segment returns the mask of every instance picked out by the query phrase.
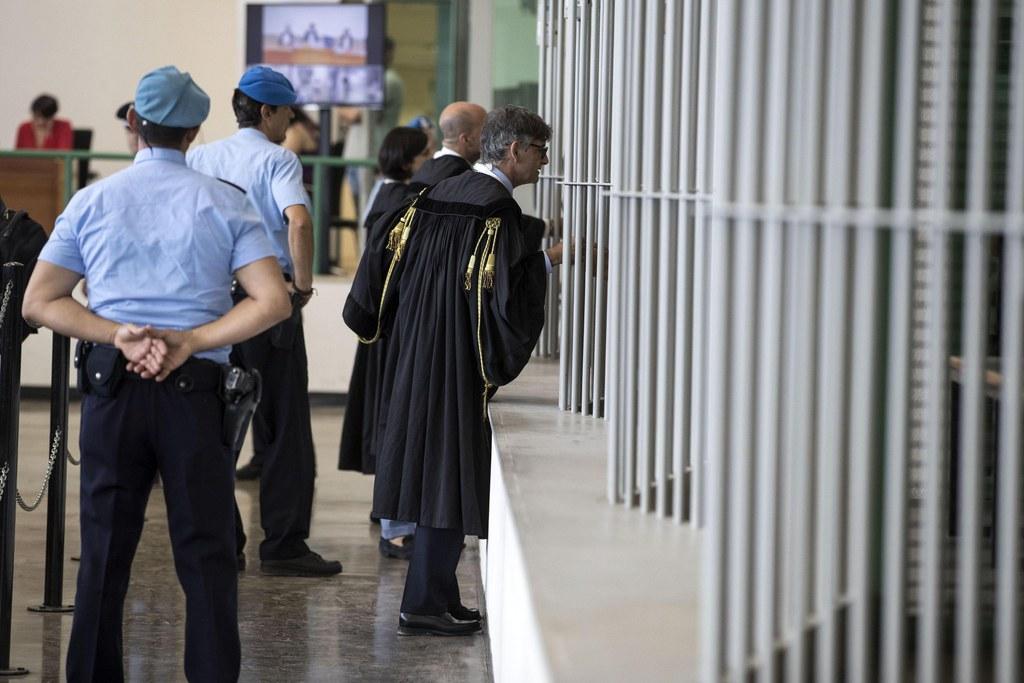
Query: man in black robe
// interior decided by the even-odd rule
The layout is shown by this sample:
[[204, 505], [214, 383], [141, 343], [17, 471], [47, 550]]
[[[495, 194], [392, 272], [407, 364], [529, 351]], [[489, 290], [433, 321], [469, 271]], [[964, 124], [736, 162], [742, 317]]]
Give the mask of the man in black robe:
[[512, 196], [512, 187], [535, 182], [546, 161], [550, 128], [539, 117], [520, 107], [507, 106], [488, 114], [481, 137], [482, 161], [474, 170], [438, 183], [408, 206], [386, 215], [374, 225], [344, 311], [345, 322], [367, 343], [388, 336], [373, 512], [377, 517], [415, 522], [419, 525], [401, 608], [400, 634], [439, 633], [459, 636], [479, 631], [479, 614], [461, 605], [455, 573], [465, 534], [487, 536], [491, 440], [487, 401], [497, 387], [512, 381], [528, 362], [543, 325], [548, 271], [562, 260], [561, 242], [544, 252], [525, 247], [521, 211]]
[[[410, 181], [410, 187], [419, 188], [435, 185], [441, 181], [469, 171], [480, 158], [480, 139], [486, 111], [478, 105], [467, 102], [452, 102], [442, 112], [438, 123], [443, 135], [442, 147], [431, 159], [424, 163]], [[540, 249], [546, 226], [543, 220], [524, 214], [521, 218], [521, 227], [526, 247], [532, 251]]]
[[425, 162], [413, 176], [410, 181], [412, 185], [432, 186], [447, 178], [453, 177], [471, 169], [480, 156], [480, 139], [482, 129], [487, 113], [484, 108], [471, 102], [452, 102], [442, 110], [439, 120], [439, 127], [443, 136], [441, 149], [434, 153], [433, 157]]

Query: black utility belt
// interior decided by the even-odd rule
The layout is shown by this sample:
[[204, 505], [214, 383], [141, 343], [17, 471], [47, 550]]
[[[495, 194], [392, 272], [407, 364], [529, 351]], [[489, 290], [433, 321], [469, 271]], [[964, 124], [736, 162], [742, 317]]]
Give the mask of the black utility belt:
[[[240, 450], [249, 424], [261, 397], [261, 380], [258, 370], [248, 371], [239, 367], [219, 364], [213, 361], [192, 357], [172, 372], [164, 383], [183, 393], [206, 392], [215, 394], [224, 404], [224, 416], [221, 441], [235, 452]], [[78, 387], [80, 392], [102, 397], [115, 397], [125, 381], [150, 381], [126, 369], [127, 360], [117, 347], [80, 341], [76, 349], [75, 363], [78, 373]]]
[[[115, 397], [124, 381], [150, 381], [126, 369], [127, 360], [117, 347], [80, 341], [76, 349], [75, 363], [78, 373], [78, 388], [83, 393], [106, 397]], [[183, 365], [173, 371], [165, 382], [182, 393], [203, 392], [220, 393], [224, 367], [207, 359], [189, 358]]]

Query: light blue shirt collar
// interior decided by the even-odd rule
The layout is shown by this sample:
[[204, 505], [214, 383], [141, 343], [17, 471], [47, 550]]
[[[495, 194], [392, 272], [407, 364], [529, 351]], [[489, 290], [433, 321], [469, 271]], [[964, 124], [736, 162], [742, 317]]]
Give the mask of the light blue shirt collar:
[[168, 161], [184, 165], [186, 164], [185, 154], [181, 150], [159, 147], [143, 147], [138, 150], [134, 160], [134, 163], [156, 160]]
[[491, 176], [498, 180], [508, 191], [511, 195], [513, 192], [513, 186], [511, 180], [499, 169], [491, 163], [481, 163], [479, 162], [474, 165], [474, 170]]
[[253, 137], [262, 139], [269, 142], [269, 138], [261, 131], [254, 127], [247, 127], [238, 129], [237, 135]]

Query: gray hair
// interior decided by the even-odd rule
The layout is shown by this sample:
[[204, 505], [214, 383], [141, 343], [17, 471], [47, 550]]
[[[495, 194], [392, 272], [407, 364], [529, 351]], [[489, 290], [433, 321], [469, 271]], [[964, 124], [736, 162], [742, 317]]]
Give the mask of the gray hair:
[[548, 141], [551, 136], [551, 128], [539, 116], [520, 106], [507, 105], [488, 112], [481, 134], [481, 163], [497, 163], [505, 160], [508, 146], [516, 140], [522, 145], [526, 145], [533, 141]]

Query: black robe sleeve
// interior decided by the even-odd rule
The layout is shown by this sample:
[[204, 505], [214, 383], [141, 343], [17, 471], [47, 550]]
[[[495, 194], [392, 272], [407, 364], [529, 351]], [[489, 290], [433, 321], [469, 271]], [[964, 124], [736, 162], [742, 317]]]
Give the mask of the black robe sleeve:
[[546, 230], [546, 224], [542, 219], [531, 216], [522, 215], [522, 227], [524, 246], [527, 251], [539, 251], [542, 245], [542, 241]]
[[527, 247], [522, 232], [520, 213], [506, 210], [500, 214], [501, 222], [496, 234], [494, 254], [496, 270], [492, 289], [480, 289], [477, 283], [467, 292], [477, 340], [478, 361], [482, 353], [484, 381], [491, 386], [505, 385], [515, 379], [529, 361], [543, 326], [547, 278], [544, 256], [540, 251]]
[[[348, 296], [343, 309], [343, 320], [362, 339], [374, 339], [385, 332], [389, 319], [389, 304], [394, 301], [393, 291], [389, 291], [387, 298], [382, 301], [385, 282], [393, 253], [386, 248], [391, 229], [402, 216], [406, 209], [405, 205], [384, 214], [370, 227], [367, 242]], [[394, 273], [391, 279], [396, 279]]]

